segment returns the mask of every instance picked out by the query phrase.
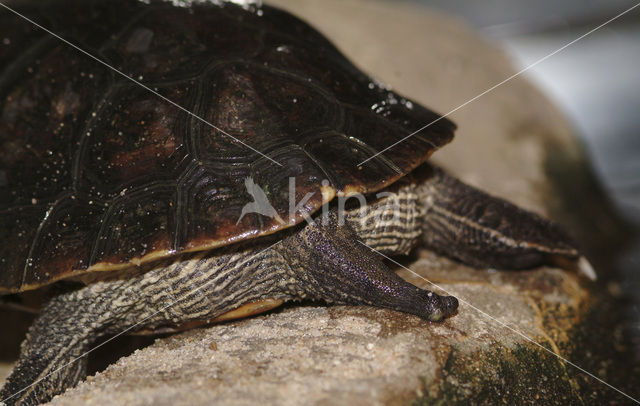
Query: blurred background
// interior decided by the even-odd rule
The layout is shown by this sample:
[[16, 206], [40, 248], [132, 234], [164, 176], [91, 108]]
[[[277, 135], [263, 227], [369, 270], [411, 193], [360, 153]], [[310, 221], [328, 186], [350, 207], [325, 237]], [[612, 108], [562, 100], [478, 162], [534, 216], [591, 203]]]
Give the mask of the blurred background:
[[[640, 10], [639, 6], [527, 71], [523, 74], [551, 98], [573, 123], [588, 151], [596, 174], [623, 216], [640, 231]], [[479, 3], [462, 0], [407, 0], [457, 17], [476, 28], [492, 42], [502, 47], [518, 68], [523, 69], [578, 38], [584, 34], [640, 3], [627, 0], [566, 0], [561, 2], [549, 0], [528, 1], [524, 0], [485, 0]], [[636, 238], [619, 259], [618, 266], [621, 278], [619, 287], [624, 295], [634, 298], [631, 310], [637, 320], [636, 329], [640, 334], [640, 239]]]
[[[629, 220], [640, 224], [640, 6], [546, 60], [524, 74], [537, 83], [564, 111], [583, 137], [598, 175], [618, 206]], [[528, 66], [639, 3], [626, 0], [566, 0], [562, 2], [547, 0], [533, 2], [522, 0], [486, 0], [478, 3], [461, 0], [412, 0], [426, 7], [442, 10], [459, 17], [478, 29], [488, 38], [502, 47], [520, 68]]]

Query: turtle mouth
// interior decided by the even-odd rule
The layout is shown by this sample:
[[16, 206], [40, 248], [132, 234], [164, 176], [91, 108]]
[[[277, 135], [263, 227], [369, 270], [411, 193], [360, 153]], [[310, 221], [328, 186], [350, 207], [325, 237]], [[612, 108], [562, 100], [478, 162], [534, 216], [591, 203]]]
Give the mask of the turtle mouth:
[[437, 296], [436, 302], [430, 305], [431, 308], [426, 318], [430, 321], [435, 322], [439, 322], [455, 314], [457, 310], [459, 303], [457, 299], [453, 296]]

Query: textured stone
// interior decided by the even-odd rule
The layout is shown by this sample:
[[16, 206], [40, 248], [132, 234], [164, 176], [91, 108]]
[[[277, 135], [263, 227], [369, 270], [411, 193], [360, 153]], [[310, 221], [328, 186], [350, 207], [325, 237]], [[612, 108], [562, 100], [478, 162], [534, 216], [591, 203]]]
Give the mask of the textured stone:
[[[415, 317], [386, 310], [361, 307], [288, 306], [270, 314], [195, 330], [159, 339], [155, 343], [121, 359], [52, 401], [53, 405], [97, 404], [159, 405], [259, 404], [268, 405], [350, 405], [543, 403], [548, 404], [625, 403], [626, 398], [562, 362], [555, 354], [563, 355], [618, 387], [635, 388], [632, 379], [618, 376], [623, 349], [615, 329], [616, 305], [576, 275], [550, 268], [514, 273], [474, 270], [421, 249], [403, 263], [415, 273], [398, 267], [399, 274], [418, 286], [452, 293], [462, 301], [457, 315], [437, 325]], [[519, 77], [453, 113], [451, 117], [460, 126], [453, 144], [436, 154], [435, 160], [468, 182], [545, 215], [554, 216], [589, 246], [606, 247], [605, 239], [613, 244], [621, 231], [591, 177], [582, 150], [571, 129], [558, 110], [525, 80]], [[273, 2], [308, 20], [332, 40], [364, 70], [408, 96], [445, 114], [516, 72], [505, 56], [459, 22], [405, 3], [327, 0], [321, 1], [278, 0]], [[600, 330], [598, 323], [608, 323]]]
[[[271, 405], [324, 404], [376, 405], [403, 404], [418, 399], [433, 401], [442, 398], [463, 403], [472, 396], [481, 403], [502, 398], [494, 393], [475, 393], [497, 383], [513, 393], [513, 401], [527, 399], [577, 401], [580, 397], [562, 361], [500, 324], [506, 324], [554, 352], [566, 355], [559, 347], [566, 347], [572, 338], [568, 331], [545, 326], [546, 316], [556, 320], [570, 312], [578, 323], [582, 321], [590, 299], [576, 277], [555, 269], [545, 269], [518, 273], [478, 272], [421, 250], [419, 259], [410, 265], [413, 270], [463, 300], [457, 315], [440, 324], [431, 324], [416, 317], [382, 309], [343, 307], [292, 306], [272, 314], [197, 330], [157, 340], [155, 344], [124, 358], [53, 401], [52, 405], [97, 404], [157, 405], [208, 405], [212, 400], [227, 405], [267, 404]], [[400, 273], [418, 286], [427, 287], [428, 282], [404, 270]], [[555, 308], [543, 317], [541, 304]]]

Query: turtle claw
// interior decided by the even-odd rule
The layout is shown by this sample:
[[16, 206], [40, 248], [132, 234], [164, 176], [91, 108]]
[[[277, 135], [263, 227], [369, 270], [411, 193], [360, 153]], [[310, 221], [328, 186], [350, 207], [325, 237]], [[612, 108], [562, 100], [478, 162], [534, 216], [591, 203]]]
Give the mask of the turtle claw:
[[578, 274], [582, 274], [592, 281], [597, 281], [597, 275], [593, 267], [589, 261], [582, 255], [578, 260], [576, 264]]
[[563, 269], [570, 272], [574, 272], [577, 274], [585, 277], [592, 281], [597, 281], [597, 275], [591, 263], [587, 260], [585, 256], [580, 256], [576, 258], [569, 258], [562, 256], [553, 256], [549, 258], [549, 265], [555, 266]]

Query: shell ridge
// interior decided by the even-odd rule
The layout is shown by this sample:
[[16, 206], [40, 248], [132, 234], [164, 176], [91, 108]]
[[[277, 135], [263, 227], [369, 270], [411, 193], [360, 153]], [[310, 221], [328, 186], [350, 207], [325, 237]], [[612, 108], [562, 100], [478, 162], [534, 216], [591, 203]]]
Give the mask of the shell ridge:
[[172, 191], [175, 191], [175, 182], [169, 181], [164, 182], [156, 181], [149, 184], [148, 183], [137, 187], [132, 187], [126, 188], [126, 194], [121, 194], [116, 196], [109, 201], [107, 205], [107, 209], [102, 215], [99, 221], [100, 227], [93, 243], [89, 258], [87, 265], [88, 267], [96, 263], [96, 259], [102, 249], [103, 254], [105, 249], [104, 242], [108, 230], [112, 224], [108, 219], [117, 217], [118, 213], [115, 212], [125, 207], [130, 200], [135, 199], [138, 195], [145, 196], [152, 193], [156, 189], [160, 190], [164, 189]]
[[372, 155], [377, 154], [376, 158], [390, 169], [399, 174], [402, 174], [402, 170], [390, 159], [386, 157], [383, 153], [378, 154], [378, 151], [363, 140], [357, 137], [353, 136], [349, 136], [342, 132], [336, 132], [336, 134], [344, 139], [349, 143], [359, 146], [360, 148], [365, 149], [367, 153]]
[[[77, 141], [77, 150], [74, 156], [71, 173], [72, 179], [72, 188], [76, 194], [79, 192], [82, 173], [83, 171], [82, 166], [83, 160], [88, 152], [90, 145], [91, 131], [96, 121], [98, 121], [100, 111], [104, 109], [111, 101], [111, 99], [116, 92], [118, 86], [108, 86], [104, 93], [104, 96], [100, 98], [98, 102], [94, 104], [93, 108], [87, 110], [86, 117], [84, 118], [85, 122], [81, 132], [80, 137]], [[90, 113], [95, 112], [95, 117]]]
[[186, 239], [184, 233], [186, 234], [185, 225], [188, 221], [187, 210], [189, 206], [189, 194], [184, 189], [185, 182], [193, 173], [199, 169], [199, 163], [193, 158], [186, 168], [178, 178], [176, 185], [176, 199], [174, 211], [176, 222], [174, 228], [174, 236], [172, 249], [178, 251], [183, 246]]
[[69, 192], [64, 194], [56, 199], [45, 212], [43, 217], [38, 226], [29, 246], [29, 249], [25, 261], [22, 278], [20, 283], [20, 287], [24, 286], [26, 282], [27, 276], [28, 271], [30, 266], [33, 266], [33, 255], [36, 247], [39, 243], [42, 230], [48, 222], [51, 217], [51, 215], [57, 208], [61, 201], [63, 201], [65, 197], [69, 197], [73, 194]]
[[304, 146], [298, 145], [298, 146], [301, 150], [315, 165], [325, 176], [326, 178], [330, 183], [331, 187], [335, 190], [336, 190], [336, 180], [334, 175], [330, 173], [325, 169], [323, 165], [320, 164], [315, 156], [312, 155]]

